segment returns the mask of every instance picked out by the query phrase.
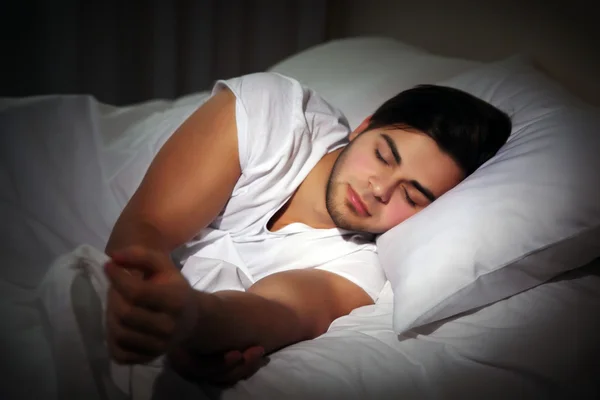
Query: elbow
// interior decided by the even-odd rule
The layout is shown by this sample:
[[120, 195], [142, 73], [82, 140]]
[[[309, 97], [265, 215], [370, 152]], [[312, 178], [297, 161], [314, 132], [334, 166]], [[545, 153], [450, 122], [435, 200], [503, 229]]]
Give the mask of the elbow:
[[288, 314], [287, 322], [288, 320], [287, 329], [291, 330], [290, 335], [295, 337], [294, 342], [309, 340], [313, 339], [327, 332], [331, 321], [320, 313], [308, 313], [303, 310], [300, 310], [286, 303], [271, 299], [271, 301], [278, 303], [281, 308], [285, 309], [285, 314]]
[[327, 332], [331, 324], [332, 320], [328, 318], [317, 318], [312, 321], [306, 329], [307, 335], [307, 340], [313, 339], [318, 337], [322, 335]]
[[304, 340], [309, 340], [320, 336], [327, 332], [331, 324], [337, 317], [325, 307], [324, 307], [319, 310], [311, 312], [299, 317], [300, 321], [300, 325], [304, 334]]
[[303, 317], [296, 314], [297, 325], [298, 339], [297, 341], [301, 341], [310, 340], [318, 337], [327, 332], [330, 322], [323, 318], [319, 318], [314, 316], [309, 316]]

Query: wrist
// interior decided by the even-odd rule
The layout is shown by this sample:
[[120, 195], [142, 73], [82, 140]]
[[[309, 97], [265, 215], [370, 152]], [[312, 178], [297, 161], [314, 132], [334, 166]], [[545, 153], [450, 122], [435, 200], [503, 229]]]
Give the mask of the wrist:
[[190, 298], [188, 304], [183, 312], [179, 330], [179, 339], [175, 343], [191, 347], [200, 351], [202, 347], [209, 347], [213, 333], [218, 330], [215, 325], [217, 322], [215, 316], [219, 315], [218, 309], [220, 301], [218, 297], [212, 294], [196, 290], [192, 288]]

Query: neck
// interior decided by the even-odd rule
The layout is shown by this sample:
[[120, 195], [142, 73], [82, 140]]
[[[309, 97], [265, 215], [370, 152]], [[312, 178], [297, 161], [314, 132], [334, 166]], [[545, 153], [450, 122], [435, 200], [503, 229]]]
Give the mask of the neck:
[[291, 215], [297, 221], [318, 229], [327, 229], [336, 227], [331, 218], [327, 210], [326, 203], [326, 196], [327, 184], [334, 165], [342, 149], [339, 149], [325, 155], [314, 167], [302, 183], [294, 195], [292, 206]]

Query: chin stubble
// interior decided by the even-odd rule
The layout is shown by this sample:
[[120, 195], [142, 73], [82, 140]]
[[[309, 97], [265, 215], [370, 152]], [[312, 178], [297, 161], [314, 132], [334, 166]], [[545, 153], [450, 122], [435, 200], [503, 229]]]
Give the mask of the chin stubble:
[[341, 185], [335, 183], [340, 167], [343, 163], [347, 151], [352, 144], [348, 144], [343, 150], [336, 160], [333, 167], [327, 182], [326, 193], [326, 208], [333, 222], [338, 228], [348, 230], [360, 230], [353, 226], [347, 219], [345, 214], [342, 210], [343, 205], [336, 202], [335, 195], [337, 187]]

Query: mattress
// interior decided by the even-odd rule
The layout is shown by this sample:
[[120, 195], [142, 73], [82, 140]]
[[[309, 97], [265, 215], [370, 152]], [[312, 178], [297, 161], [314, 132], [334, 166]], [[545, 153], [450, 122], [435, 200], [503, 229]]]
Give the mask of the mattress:
[[[253, 377], [227, 390], [187, 383], [167, 369], [152, 365], [133, 368], [127, 382], [111, 382], [109, 377], [82, 387], [84, 373], [94, 370], [92, 358], [84, 359], [75, 371], [62, 368], [73, 359], [68, 348], [55, 346], [61, 333], [39, 294], [40, 284], [57, 258], [84, 243], [101, 250], [121, 208], [140, 182], [145, 168], [170, 133], [208, 96], [205, 92], [174, 102], [159, 101], [123, 108], [104, 106], [88, 96], [54, 96], [0, 100], [1, 152], [0, 242], [4, 267], [0, 276], [2, 332], [2, 373], [1, 398], [63, 399], [72, 384], [86, 391], [86, 398], [113, 399], [211, 398], [234, 399], [295, 398], [299, 399], [436, 398], [514, 398], [565, 397], [593, 398], [600, 395], [596, 378], [600, 372], [600, 347], [596, 328], [600, 326], [600, 266], [598, 261], [533, 289], [472, 312], [398, 335], [392, 331], [392, 292], [387, 284], [377, 304], [356, 310], [334, 322], [327, 333], [311, 341], [297, 343], [269, 356], [270, 362]], [[108, 359], [103, 349], [101, 293], [90, 282], [90, 275], [83, 274], [62, 290], [61, 304], [79, 310], [87, 317], [88, 328], [76, 332], [97, 359]]]

